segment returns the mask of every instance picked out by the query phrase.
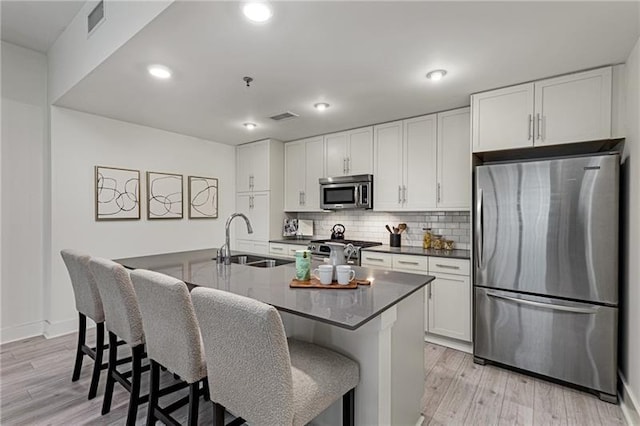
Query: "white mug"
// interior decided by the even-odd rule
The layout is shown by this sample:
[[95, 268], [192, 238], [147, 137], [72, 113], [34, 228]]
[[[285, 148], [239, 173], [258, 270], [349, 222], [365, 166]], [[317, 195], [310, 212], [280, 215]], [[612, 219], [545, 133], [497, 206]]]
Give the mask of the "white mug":
[[332, 283], [333, 275], [333, 265], [324, 264], [317, 267], [319, 268], [314, 269], [312, 273], [314, 278], [318, 279], [322, 283], [320, 284], [328, 285]]
[[349, 284], [355, 277], [356, 272], [348, 265], [338, 265], [336, 267], [338, 284], [345, 285]]

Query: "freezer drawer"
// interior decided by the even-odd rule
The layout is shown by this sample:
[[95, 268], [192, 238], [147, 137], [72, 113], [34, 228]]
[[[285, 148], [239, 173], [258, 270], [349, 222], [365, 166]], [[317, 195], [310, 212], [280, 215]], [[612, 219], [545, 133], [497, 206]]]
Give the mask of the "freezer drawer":
[[616, 395], [617, 345], [617, 308], [563, 301], [558, 299], [523, 295], [518, 293], [475, 287], [475, 319], [474, 352], [475, 356], [555, 378], [609, 394]]

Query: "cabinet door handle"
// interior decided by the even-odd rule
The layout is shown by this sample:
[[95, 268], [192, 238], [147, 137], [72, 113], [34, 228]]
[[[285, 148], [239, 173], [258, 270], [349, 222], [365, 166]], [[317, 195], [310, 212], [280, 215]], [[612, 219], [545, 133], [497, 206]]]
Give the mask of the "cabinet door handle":
[[398, 204], [402, 204], [402, 186], [399, 185], [398, 188]]
[[403, 185], [403, 203], [407, 204], [407, 199], [406, 194], [407, 190], [406, 186]]
[[302, 204], [305, 205], [306, 205], [306, 192], [304, 191], [302, 191]]
[[347, 173], [345, 174], [349, 174], [350, 170], [350, 157], [347, 157], [346, 159], [347, 163], [346, 170]]
[[530, 114], [528, 116], [528, 140], [531, 140], [533, 136], [532, 134], [533, 120], [533, 116], [534, 115]]
[[437, 202], [440, 203], [441, 201], [441, 185], [438, 181], [437, 186]]
[[428, 299], [431, 299], [432, 297], [432, 283], [434, 282], [432, 282], [428, 284]]
[[455, 269], [460, 269], [460, 267], [458, 266], [449, 265], [441, 264], [437, 264], [434, 266], [442, 268]]
[[299, 205], [303, 205], [303, 200], [302, 196], [303, 192], [301, 191], [299, 191]]
[[399, 260], [398, 263], [402, 264], [413, 265], [417, 265], [415, 266], [419, 265], [419, 262], [405, 261]]
[[346, 172], [346, 157], [344, 157], [343, 160], [343, 175], [344, 175], [348, 174]]
[[537, 116], [537, 135], [536, 139], [538, 140], [542, 139], [542, 117], [540, 113], [538, 113]]
[[365, 260], [376, 261], [384, 262], [383, 261], [385, 260], [380, 258], [365, 257]]

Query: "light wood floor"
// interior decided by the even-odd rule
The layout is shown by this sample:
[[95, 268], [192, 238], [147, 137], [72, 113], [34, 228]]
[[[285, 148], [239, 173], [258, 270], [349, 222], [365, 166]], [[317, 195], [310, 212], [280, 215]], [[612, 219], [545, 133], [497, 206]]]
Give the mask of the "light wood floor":
[[[521, 424], [603, 425], [625, 424], [619, 407], [603, 402], [591, 395], [491, 366], [480, 366], [473, 364], [471, 355], [432, 344], [425, 344], [425, 362], [426, 382], [422, 405], [425, 418], [424, 425], [476, 425]], [[128, 394], [116, 383], [111, 412], [104, 416], [100, 415], [106, 372], [102, 373], [97, 397], [90, 401], [86, 399], [91, 375], [91, 361], [86, 356], [80, 380], [74, 383], [70, 381], [74, 358], [76, 334], [47, 340], [41, 337], [14, 342], [0, 346], [0, 425], [123, 425], [126, 418]], [[212, 405], [201, 400], [199, 423], [211, 425], [213, 421]], [[138, 411], [137, 424], [144, 424], [146, 413], [146, 404]], [[175, 417], [186, 423], [186, 406]], [[171, 376], [166, 373], [162, 380], [171, 380]], [[148, 383], [145, 378], [142, 389], [147, 389]], [[88, 341], [93, 341], [93, 335], [90, 331]]]

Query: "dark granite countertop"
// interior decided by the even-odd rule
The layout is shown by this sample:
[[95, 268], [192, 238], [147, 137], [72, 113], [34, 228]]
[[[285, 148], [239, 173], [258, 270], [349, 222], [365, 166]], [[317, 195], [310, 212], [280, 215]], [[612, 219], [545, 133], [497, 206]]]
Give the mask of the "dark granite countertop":
[[[279, 310], [352, 330], [356, 329], [432, 281], [434, 277], [426, 275], [421, 275], [354, 266], [357, 278], [372, 279], [372, 286], [360, 286], [356, 289], [302, 289], [290, 288], [289, 284], [295, 273], [295, 263], [269, 268], [261, 268], [239, 264], [218, 265], [214, 259], [216, 252], [215, 248], [191, 251], [118, 259], [114, 260], [130, 269], [143, 268], [161, 272], [185, 281], [190, 287], [203, 286], [215, 288], [252, 298], [274, 306]], [[320, 263], [315, 261], [311, 267], [315, 267]]]
[[470, 250], [455, 249], [448, 251], [442, 250], [424, 249], [421, 247], [401, 246], [403, 247], [391, 247], [388, 245], [384, 245], [367, 248], [361, 250], [367, 251], [402, 254], [449, 258], [470, 259]]
[[290, 238], [292, 239], [283, 239], [271, 240], [268, 242], [273, 243], [279, 243], [286, 244], [299, 245], [308, 246], [311, 240], [311, 239], [308, 238], [304, 239]]

